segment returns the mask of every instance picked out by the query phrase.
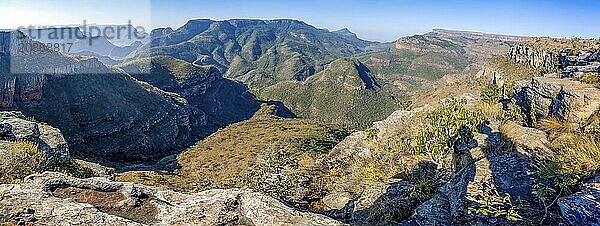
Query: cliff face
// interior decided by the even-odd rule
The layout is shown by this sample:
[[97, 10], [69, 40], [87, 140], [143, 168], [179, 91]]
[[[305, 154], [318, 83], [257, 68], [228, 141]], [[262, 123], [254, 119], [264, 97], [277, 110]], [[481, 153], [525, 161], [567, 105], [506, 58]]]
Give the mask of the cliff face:
[[587, 73], [595, 73], [600, 72], [600, 50], [596, 48], [588, 48], [576, 50], [572, 49], [564, 49], [558, 50], [525, 44], [521, 44], [516, 46], [512, 47], [508, 55], [514, 62], [526, 64], [536, 68], [544, 69], [549, 72], [557, 71], [559, 69], [563, 70], [562, 77], [576, 77], [581, 76]]
[[534, 67], [542, 68], [555, 68], [559, 66], [559, 56], [562, 54], [549, 50], [543, 50], [537, 49], [533, 47], [524, 45], [518, 45], [513, 47], [512, 47], [509, 53], [509, 57], [518, 63], [524, 63]]
[[[7, 42], [10, 33], [1, 33], [2, 47], [3, 53], [0, 53], [0, 61], [2, 65], [0, 73], [0, 110], [19, 110], [29, 117], [33, 117], [60, 129], [76, 154], [122, 161], [139, 160], [158, 158], [170, 154], [172, 149], [188, 141], [192, 128], [206, 123], [205, 114], [190, 106], [179, 95], [166, 92], [123, 73], [107, 68], [95, 59], [79, 59], [67, 57], [56, 52], [50, 52], [39, 54], [11, 54], [13, 39]], [[33, 42], [25, 39], [18, 41]]]
[[119, 65], [117, 66], [127, 72], [136, 79], [146, 82], [163, 90], [178, 94], [187, 100], [187, 103], [206, 115], [206, 125], [196, 131], [201, 135], [207, 135], [229, 124], [249, 119], [259, 109], [261, 102], [252, 95], [246, 86], [240, 83], [224, 78], [220, 72], [214, 67], [203, 67], [170, 57], [151, 57]]

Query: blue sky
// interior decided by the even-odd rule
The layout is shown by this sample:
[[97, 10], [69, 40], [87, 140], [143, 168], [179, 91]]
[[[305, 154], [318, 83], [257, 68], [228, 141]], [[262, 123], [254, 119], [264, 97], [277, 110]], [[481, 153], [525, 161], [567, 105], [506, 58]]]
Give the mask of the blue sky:
[[224, 19], [237, 18], [250, 18], [265, 19], [284, 18], [299, 19], [320, 28], [335, 30], [346, 27], [365, 39], [381, 41], [390, 41], [406, 35], [425, 33], [434, 28], [440, 28], [520, 35], [563, 37], [600, 37], [600, 1], [595, 0], [431, 0], [242, 0], [104, 0], [0, 0], [0, 28], [10, 28], [20, 25], [78, 24], [84, 19], [91, 23], [112, 23], [125, 24], [130, 18], [134, 23], [153, 28], [166, 26], [179, 27], [192, 18]]

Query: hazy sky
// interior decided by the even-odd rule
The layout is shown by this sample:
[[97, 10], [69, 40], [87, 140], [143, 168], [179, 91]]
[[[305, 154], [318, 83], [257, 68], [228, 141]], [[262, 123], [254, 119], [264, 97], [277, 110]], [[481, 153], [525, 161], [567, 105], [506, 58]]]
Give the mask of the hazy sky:
[[164, 26], [179, 27], [191, 18], [227, 19], [234, 18], [255, 18], [262, 19], [289, 18], [302, 20], [317, 27], [335, 30], [346, 27], [365, 39], [381, 41], [390, 41], [406, 35], [424, 33], [434, 28], [440, 28], [479, 31], [505, 34], [562, 37], [600, 37], [600, 0], [419, 0], [245, 0], [52, 0], [0, 0], [0, 28], [15, 28], [19, 26], [37, 25], [80, 24], [85, 19], [89, 23], [108, 24], [124, 24], [131, 19], [134, 24], [155, 28]]

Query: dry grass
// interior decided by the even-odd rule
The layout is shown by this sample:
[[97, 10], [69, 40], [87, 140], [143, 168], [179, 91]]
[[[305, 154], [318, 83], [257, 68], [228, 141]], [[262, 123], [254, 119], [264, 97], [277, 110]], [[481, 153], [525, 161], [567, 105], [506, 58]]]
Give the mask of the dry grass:
[[595, 85], [600, 86], [600, 76], [596, 74], [590, 74], [580, 77], [574, 79], [583, 83]]
[[42, 171], [47, 166], [44, 158], [44, 154], [40, 151], [35, 143], [27, 141], [18, 141], [10, 144], [9, 148], [0, 159], [0, 184], [7, 183], [13, 183], [17, 184], [21, 182], [23, 178], [31, 174]]
[[548, 133], [550, 139], [553, 140], [557, 139], [559, 137], [574, 133], [578, 131], [578, 125], [577, 125], [573, 123], [562, 122], [559, 120], [555, 118], [548, 118], [540, 121], [538, 125], [543, 130]]
[[121, 174], [117, 177], [118, 181], [136, 182], [152, 186], [166, 186], [182, 191], [199, 191], [217, 188], [250, 188], [290, 202], [312, 199], [325, 186], [321, 186], [322, 174], [319, 162], [326, 157], [330, 149], [344, 138], [348, 134], [335, 126], [331, 126], [304, 119], [285, 119], [273, 117], [256, 117], [250, 120], [234, 124], [213, 134], [189, 148], [178, 156], [179, 169], [172, 175], [167, 175], [151, 172], [133, 172]]
[[[487, 66], [496, 70], [499, 76], [505, 80], [507, 84], [509, 84], [515, 81], [525, 80], [530, 79], [535, 76], [540, 74], [540, 69], [536, 69], [536, 68], [524, 63], [515, 63], [512, 59], [507, 56], [500, 56], [491, 61], [487, 63]], [[513, 87], [506, 87], [507, 89], [511, 89]]]
[[3, 156], [0, 159], [0, 184], [6, 183], [17, 184], [21, 183], [24, 178], [29, 175], [46, 171], [50, 171], [59, 172], [71, 176], [81, 178], [87, 178], [95, 176], [92, 170], [81, 165], [72, 159], [66, 162], [58, 164], [48, 164], [45, 154], [39, 149], [36, 143], [23, 140], [9, 143], [7, 149], [1, 151]]
[[551, 118], [540, 121], [540, 127], [549, 134], [549, 138], [551, 141], [551, 145], [557, 154], [554, 160], [562, 163], [567, 173], [578, 175], [581, 178], [588, 178], [592, 177], [598, 173], [600, 169], [600, 136], [596, 133], [586, 133], [581, 129], [581, 125], [573, 123], [564, 122]]
[[565, 163], [564, 166], [568, 173], [571, 173], [579, 176], [582, 178], [590, 178], [596, 175], [600, 170], [600, 140], [597, 136], [589, 135], [581, 135], [569, 136], [568, 138], [561, 140], [560, 145], [556, 146], [558, 155], [555, 160]]
[[203, 177], [220, 183], [230, 181], [240, 175], [247, 175], [255, 171], [261, 156], [265, 156], [265, 151], [272, 151], [286, 149], [291, 154], [287, 156], [295, 161], [309, 162], [315, 161], [307, 158], [325, 154], [345, 136], [344, 132], [335, 128], [301, 119], [269, 119], [265, 120], [252, 120], [232, 125], [210, 136], [191, 147], [177, 158], [181, 168], [177, 173], [193, 177]]

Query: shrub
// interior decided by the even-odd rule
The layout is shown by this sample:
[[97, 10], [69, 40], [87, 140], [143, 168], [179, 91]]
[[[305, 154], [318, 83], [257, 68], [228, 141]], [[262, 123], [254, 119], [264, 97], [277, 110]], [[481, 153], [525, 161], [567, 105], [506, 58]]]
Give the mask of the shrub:
[[70, 157], [69, 161], [58, 165], [49, 167], [47, 170], [58, 172], [74, 177], [81, 178], [90, 178], [96, 176], [93, 170], [83, 166], [75, 161], [75, 159], [71, 158]]
[[503, 98], [502, 93], [502, 87], [498, 87], [498, 86], [494, 84], [490, 84], [488, 85], [483, 87], [480, 92], [480, 96], [482, 101], [487, 102], [497, 102], [501, 100]]
[[489, 189], [489, 185], [488, 188], [482, 188], [483, 192], [483, 195], [479, 195], [476, 197], [468, 197], [469, 200], [473, 205], [467, 209], [467, 214], [475, 216], [480, 216], [503, 217], [508, 220], [516, 222], [519, 221], [523, 221], [524, 219], [519, 212], [528, 207], [528, 203], [525, 201], [518, 198], [514, 199], [510, 194], [506, 193], [504, 195], [500, 195], [496, 190]]
[[0, 184], [7, 183], [17, 184], [22, 182], [25, 177], [36, 173], [40, 173], [44, 171], [53, 171], [63, 173], [70, 176], [81, 178], [87, 178], [95, 176], [92, 170], [81, 165], [71, 158], [68, 162], [56, 165], [50, 165], [45, 157], [44, 153], [39, 149], [37, 143], [22, 140], [10, 143], [4, 155], [0, 160]]
[[459, 134], [459, 130], [464, 127], [474, 131], [488, 120], [480, 110], [470, 110], [465, 107], [465, 102], [460, 100], [449, 100], [444, 103], [443, 106], [426, 113], [424, 119], [424, 125], [422, 129], [413, 134], [412, 138], [413, 146], [412, 150], [413, 154], [426, 156], [435, 163], [440, 164], [442, 159], [448, 154]]
[[570, 194], [573, 187], [578, 184], [579, 178], [578, 176], [566, 172], [564, 163], [560, 161], [555, 160], [553, 161], [547, 161], [538, 166], [537, 173], [539, 177], [533, 181], [532, 188], [532, 192], [537, 198], [542, 208], [543, 216], [542, 216], [539, 224], [543, 225], [547, 218], [557, 219], [561, 216], [556, 204], [559, 197]]
[[374, 144], [372, 143], [376, 142], [379, 132], [379, 130], [374, 128], [370, 128], [365, 131], [366, 135], [365, 140], [365, 142], [369, 144]]
[[7, 151], [1, 159], [0, 157], [0, 183], [20, 183], [24, 177], [28, 176], [28, 175], [42, 171], [46, 168], [46, 164], [43, 153], [38, 149], [38, 145], [29, 141], [18, 141], [10, 144]]

